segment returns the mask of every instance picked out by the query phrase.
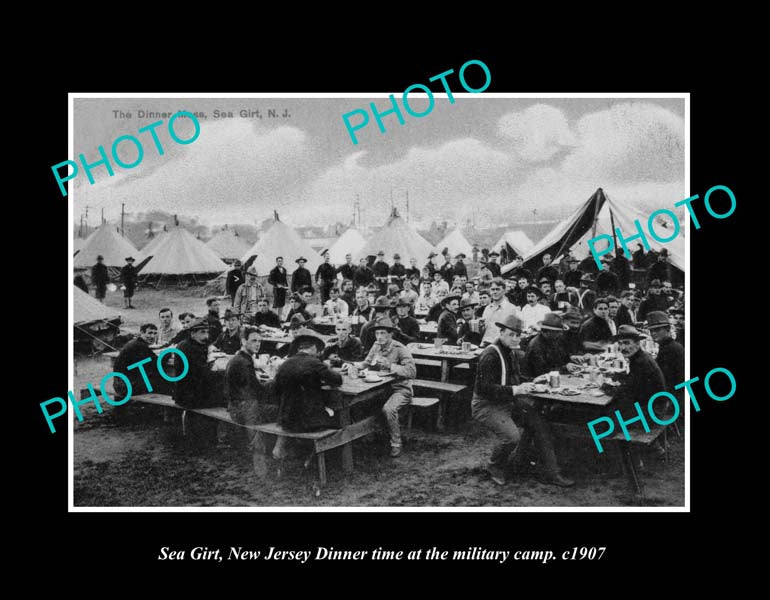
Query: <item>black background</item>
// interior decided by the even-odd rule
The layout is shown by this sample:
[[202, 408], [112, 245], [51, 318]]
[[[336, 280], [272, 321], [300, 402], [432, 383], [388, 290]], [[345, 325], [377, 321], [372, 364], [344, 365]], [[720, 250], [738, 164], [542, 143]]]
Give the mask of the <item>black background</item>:
[[[33, 368], [46, 372], [26, 385], [23, 418], [15, 423], [25, 435], [25, 470], [21, 480], [25, 546], [47, 556], [44, 579], [69, 586], [75, 576], [84, 588], [103, 575], [122, 588], [162, 580], [174, 586], [227, 574], [250, 584], [238, 590], [248, 594], [266, 592], [257, 582], [280, 581], [287, 592], [304, 583], [349, 594], [347, 584], [363, 574], [377, 575], [367, 586], [404, 594], [411, 582], [400, 575], [407, 569], [431, 586], [465, 580], [475, 585], [495, 579], [514, 585], [536, 583], [549, 587], [563, 582], [576, 590], [598, 590], [620, 574], [632, 588], [660, 572], [673, 579], [685, 577], [688, 562], [704, 576], [714, 576], [743, 563], [745, 524], [752, 516], [755, 480], [742, 474], [743, 463], [753, 460], [745, 447], [746, 421], [757, 418], [749, 401], [744, 349], [732, 334], [749, 315], [728, 309], [737, 289], [730, 282], [741, 242], [751, 235], [747, 182], [737, 175], [748, 131], [741, 122], [749, 111], [749, 92], [736, 92], [735, 50], [724, 43], [688, 45], [675, 36], [667, 46], [652, 44], [652, 35], [602, 41], [596, 32], [578, 34], [557, 44], [550, 40], [537, 40], [537, 47], [512, 35], [509, 42], [473, 44], [448, 39], [432, 45], [392, 32], [386, 40], [357, 31], [351, 41], [334, 50], [327, 43], [293, 39], [221, 48], [216, 43], [164, 44], [122, 60], [116, 50], [106, 58], [95, 49], [115, 46], [112, 34], [92, 34], [66, 52], [83, 58], [69, 67], [41, 72], [32, 123], [39, 131], [33, 152], [25, 158], [34, 188], [25, 190], [26, 199], [41, 208], [34, 227], [43, 242], [28, 259], [43, 272], [45, 317], [53, 342]], [[63, 430], [51, 436], [41, 416], [39, 402], [63, 394], [67, 382], [66, 291], [72, 287], [65, 254], [71, 229], [66, 205], [49, 167], [67, 158], [67, 92], [400, 92], [408, 86], [472, 59], [485, 61], [493, 78], [487, 92], [691, 92], [691, 194], [702, 194], [713, 185], [726, 185], [734, 191], [739, 207], [729, 219], [716, 221], [697, 200], [694, 205], [703, 227], [691, 233], [689, 342], [692, 376], [701, 376], [716, 366], [727, 367], [736, 377], [739, 392], [727, 402], [714, 402], [700, 392], [701, 413], [691, 413], [691, 513], [401, 513], [327, 514], [305, 513], [67, 513], [67, 436]], [[421, 561], [417, 564], [362, 562], [257, 563], [156, 561], [160, 546], [311, 549], [318, 545], [343, 549], [487, 548], [512, 549], [541, 548], [558, 552], [577, 546], [607, 546], [602, 561], [531, 563], [508, 560], [505, 564]], [[482, 578], [473, 580], [467, 574], [471, 568]]]

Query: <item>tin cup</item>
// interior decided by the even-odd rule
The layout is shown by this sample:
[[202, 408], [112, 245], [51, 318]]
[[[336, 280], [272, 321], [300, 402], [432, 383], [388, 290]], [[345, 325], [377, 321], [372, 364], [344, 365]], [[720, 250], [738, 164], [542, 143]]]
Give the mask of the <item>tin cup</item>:
[[471, 346], [470, 342], [462, 342], [462, 351], [466, 353], [470, 352], [471, 350]]
[[551, 371], [549, 374], [549, 383], [550, 387], [554, 388], [558, 388], [560, 385], [560, 375], [558, 371]]
[[358, 377], [358, 371], [356, 367], [353, 363], [349, 363], [348, 365], [347, 372], [348, 376], [353, 379], [357, 379]]
[[445, 341], [445, 339], [443, 338], [438, 337], [434, 338], [434, 347], [436, 350], [440, 350]]
[[471, 332], [478, 333], [479, 331], [479, 319], [471, 319], [470, 321], [469, 319], [469, 324]]

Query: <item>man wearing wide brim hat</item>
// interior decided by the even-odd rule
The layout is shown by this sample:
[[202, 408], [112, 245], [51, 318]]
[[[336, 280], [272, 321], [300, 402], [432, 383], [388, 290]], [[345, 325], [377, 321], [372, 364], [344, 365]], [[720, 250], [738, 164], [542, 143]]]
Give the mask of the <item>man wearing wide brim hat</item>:
[[681, 404], [684, 400], [684, 387], [676, 391], [675, 386], [685, 381], [684, 375], [685, 357], [684, 347], [677, 341], [672, 338], [671, 331], [672, 326], [667, 314], [661, 311], [653, 311], [648, 314], [646, 324], [648, 330], [653, 341], [658, 344], [658, 352], [655, 359], [663, 374], [666, 386], [666, 391], [674, 395]]
[[[476, 345], [480, 345], [482, 340], [482, 335], [475, 312], [478, 303], [469, 298], [464, 298], [460, 304], [460, 319], [458, 319], [458, 330], [459, 338], [458, 342], [467, 342]], [[474, 326], [472, 326], [471, 321], [474, 321]]]
[[460, 295], [449, 295], [441, 300], [442, 313], [438, 316], [436, 337], [444, 339], [447, 344], [456, 345], [459, 338], [457, 319], [457, 315], [461, 299]]
[[291, 275], [291, 284], [290, 289], [292, 293], [297, 292], [301, 292], [305, 288], [309, 288], [313, 290], [312, 276], [309, 270], [305, 267], [307, 260], [305, 257], [301, 256], [294, 261], [299, 265]]
[[580, 286], [578, 292], [578, 307], [587, 315], [592, 313], [593, 309], [593, 304], [597, 296], [596, 292], [591, 287], [593, 284], [593, 277], [588, 273], [584, 273], [580, 279]]
[[372, 305], [373, 311], [372, 318], [361, 327], [359, 334], [364, 354], [368, 353], [375, 341], [375, 336], [372, 327], [375, 323], [385, 317], [389, 317], [393, 311], [393, 309], [387, 296], [382, 295], [378, 297]]
[[464, 277], [467, 279], [468, 275], [466, 266], [463, 259], [466, 259], [466, 255], [461, 252], [455, 256], [455, 263], [453, 267], [453, 274], [456, 276]]
[[245, 277], [246, 281], [240, 285], [236, 292], [233, 302], [233, 309], [242, 315], [242, 320], [247, 323], [250, 322], [253, 317], [257, 312], [259, 299], [264, 297], [264, 289], [258, 281], [258, 275], [256, 267], [252, 264], [246, 270]]
[[640, 341], [646, 337], [632, 325], [621, 325], [616, 335], [612, 339], [618, 343], [619, 351], [629, 363], [629, 374], [612, 395], [616, 401], [611, 408], [620, 410], [622, 415], [627, 418], [635, 413], [634, 402], [639, 402], [640, 406], [646, 407], [649, 399], [653, 395], [666, 389], [663, 373], [652, 357], [642, 349]]
[[[473, 417], [496, 434], [501, 443], [494, 449], [487, 469], [493, 481], [499, 485], [505, 485], [509, 471], [514, 470], [526, 462], [525, 443], [532, 437], [537, 447], [542, 467], [541, 477], [546, 482], [562, 486], [569, 486], [575, 483], [561, 475], [548, 427], [528, 395], [534, 390], [533, 383], [522, 383], [520, 359], [516, 352], [524, 326], [521, 320], [512, 314], [495, 323], [500, 331], [498, 338], [484, 350], [479, 359], [471, 406]], [[516, 422], [520, 423], [526, 433], [525, 438]]]
[[389, 318], [384, 316], [372, 326], [376, 340], [363, 362], [357, 364], [358, 368], [374, 369], [384, 375], [390, 375], [396, 377], [391, 386], [392, 393], [382, 408], [382, 412], [386, 419], [390, 435], [390, 456], [394, 458], [401, 454], [402, 446], [398, 413], [399, 409], [410, 404], [413, 396], [412, 381], [416, 376], [416, 366], [413, 358], [408, 348], [392, 338], [398, 329]]
[[124, 307], [130, 309], [136, 309], [132, 304], [132, 299], [134, 294], [137, 278], [137, 271], [134, 265], [135, 257], [129, 256], [125, 258], [127, 264], [122, 267], [120, 278], [124, 288]]
[[554, 312], [550, 312], [545, 315], [542, 321], [538, 322], [536, 327], [540, 332], [528, 343], [524, 363], [527, 367], [526, 371], [531, 378], [554, 370], [568, 372], [567, 365], [570, 359], [570, 355], [562, 341], [563, 336], [570, 328], [563, 323], [562, 316]]

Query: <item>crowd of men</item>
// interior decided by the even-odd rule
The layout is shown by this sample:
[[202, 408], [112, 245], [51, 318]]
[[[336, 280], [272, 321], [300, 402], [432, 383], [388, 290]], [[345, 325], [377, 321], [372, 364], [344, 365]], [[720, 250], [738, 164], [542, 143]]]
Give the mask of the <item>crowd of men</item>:
[[[384, 371], [394, 378], [382, 411], [389, 435], [391, 457], [402, 454], [399, 411], [411, 403], [416, 365], [407, 345], [421, 338], [420, 326], [435, 320], [436, 336], [453, 345], [468, 343], [481, 347], [473, 390], [472, 416], [500, 437], [487, 468], [494, 482], [501, 484], [533, 459], [527, 453], [534, 450], [542, 481], [566, 487], [575, 484], [561, 472], [547, 422], [533, 397], [533, 379], [554, 370], [570, 373], [578, 369], [576, 356], [599, 353], [614, 342], [628, 362], [629, 374], [617, 387], [607, 388], [621, 407], [646, 402], [651, 394], [666, 390], [681, 398], [674, 386], [683, 380], [685, 328], [682, 292], [654, 276], [668, 273], [661, 267], [639, 288], [620, 275], [626, 267], [607, 256], [604, 270], [596, 276], [581, 271], [579, 261], [567, 255], [557, 267], [546, 254], [535, 274], [516, 259], [507, 279], [501, 278], [497, 252], [487, 254], [477, 276], [469, 278], [463, 255], [444, 254], [444, 263], [437, 268], [431, 254], [421, 269], [414, 258], [406, 268], [397, 253], [388, 264], [382, 251], [372, 260], [354, 264], [350, 254], [342, 266], [331, 265], [328, 253], [314, 275], [309, 272], [304, 256], [296, 259], [297, 268], [289, 276], [282, 257], [276, 258], [265, 289], [254, 266], [235, 263], [227, 275], [226, 288], [230, 302], [222, 318], [220, 298], [208, 298], [205, 317], [184, 312], [175, 319], [169, 308], [159, 310], [159, 324], [143, 324], [139, 337], [124, 348], [118, 360], [120, 365], [143, 359], [152, 344], [177, 345], [189, 359], [189, 374], [174, 386], [174, 401], [192, 409], [224, 401], [237, 423], [273, 421], [293, 432], [339, 427], [321, 389], [342, 384], [339, 368]], [[216, 427], [206, 418], [191, 421], [189, 427], [203, 447], [216, 443]], [[222, 379], [212, 374], [210, 351], [220, 351], [232, 356]], [[336, 335], [327, 340], [318, 334], [319, 319], [334, 325]], [[276, 370], [269, 375], [257, 356], [268, 349]], [[281, 343], [270, 344], [266, 331], [290, 331]], [[659, 346], [653, 359], [642, 342], [649, 337]], [[272, 451], [280, 459], [286, 452], [283, 440]]]

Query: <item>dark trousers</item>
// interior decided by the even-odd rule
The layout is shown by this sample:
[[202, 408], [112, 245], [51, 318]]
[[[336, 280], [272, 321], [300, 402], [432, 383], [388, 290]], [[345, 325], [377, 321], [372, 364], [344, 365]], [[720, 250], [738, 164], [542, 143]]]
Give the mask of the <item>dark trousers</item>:
[[334, 286], [334, 282], [322, 282], [320, 286], [321, 304], [325, 304], [329, 300], [331, 288]]
[[274, 297], [273, 308], [284, 308], [286, 301], [286, 289], [282, 288], [274, 287]]

